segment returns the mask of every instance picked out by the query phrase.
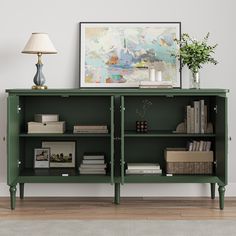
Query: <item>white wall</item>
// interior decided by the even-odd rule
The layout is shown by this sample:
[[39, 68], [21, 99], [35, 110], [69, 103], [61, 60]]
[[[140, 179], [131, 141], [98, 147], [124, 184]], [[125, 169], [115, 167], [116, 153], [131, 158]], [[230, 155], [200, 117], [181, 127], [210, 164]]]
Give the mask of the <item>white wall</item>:
[[[6, 183], [6, 144], [3, 139], [6, 135], [6, 99], [5, 88], [30, 88], [35, 71], [36, 55], [25, 55], [20, 53], [32, 32], [48, 32], [59, 53], [55, 55], [44, 56], [44, 71], [47, 81], [47, 85], [51, 88], [78, 88], [78, 63], [79, 52], [78, 47], [79, 41], [78, 22], [83, 21], [154, 21], [182, 21], [182, 32], [187, 32], [200, 40], [209, 30], [211, 42], [219, 44], [215, 56], [220, 63], [216, 66], [208, 65], [201, 71], [202, 88], [229, 88], [229, 136], [233, 137], [229, 145], [229, 184], [226, 190], [226, 196], [236, 196], [236, 174], [235, 170], [236, 162], [236, 152], [233, 148], [236, 143], [233, 136], [236, 130], [233, 120], [236, 120], [236, 112], [233, 103], [236, 99], [235, 94], [235, 51], [236, 34], [235, 27], [235, 18], [236, 1], [232, 0], [197, 0], [171, 0], [167, 1], [153, 0], [140, 1], [136, 0], [121, 0], [117, 1], [107, 0], [42, 0], [38, 1], [34, 0], [0, 0], [0, 151], [0, 195], [8, 195], [8, 187]], [[176, 185], [170, 184], [130, 185], [122, 187], [122, 195], [130, 196], [134, 195], [143, 196], [204, 196], [209, 194], [209, 186], [198, 184], [180, 184]], [[113, 192], [113, 187], [109, 185], [59, 184], [26, 184], [26, 192], [28, 196], [38, 195], [42, 196], [57, 195], [69, 196], [78, 195], [112, 196]], [[184, 69], [183, 76], [183, 84], [187, 81], [188, 73]]]

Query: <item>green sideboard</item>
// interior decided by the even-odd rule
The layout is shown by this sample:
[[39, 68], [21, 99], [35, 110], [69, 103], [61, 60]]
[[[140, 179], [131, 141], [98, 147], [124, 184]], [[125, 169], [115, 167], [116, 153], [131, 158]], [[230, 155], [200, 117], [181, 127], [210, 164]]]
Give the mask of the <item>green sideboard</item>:
[[[227, 127], [227, 90], [221, 89], [201, 89], [197, 90], [185, 89], [51, 89], [42, 91], [38, 90], [29, 90], [12, 89], [6, 90], [8, 94], [7, 133], [7, 156], [8, 161], [7, 182], [10, 187], [11, 203], [11, 209], [15, 209], [16, 187], [19, 182], [20, 198], [24, 199], [24, 183], [106, 183], [114, 186], [114, 202], [119, 205], [120, 199], [120, 184], [133, 183], [210, 183], [212, 200], [215, 198], [215, 185], [218, 184], [220, 209], [224, 209], [224, 194], [227, 183], [227, 144], [228, 140]], [[194, 139], [199, 140], [211, 140], [214, 153], [213, 175], [180, 175], [166, 176], [165, 172], [164, 149], [168, 147], [185, 147], [187, 142]], [[76, 168], [62, 168], [34, 169], [34, 149], [41, 147], [42, 141], [76, 141]], [[209, 119], [213, 124], [214, 132], [201, 134], [187, 133], [173, 133], [177, 125], [185, 119], [185, 106], [203, 98], [207, 104], [209, 112]], [[36, 113], [43, 114], [59, 114], [61, 120], [66, 121], [66, 132], [62, 134], [27, 134], [27, 122], [32, 121]], [[82, 160], [83, 152], [104, 152], [109, 166], [107, 175], [79, 175], [78, 167]], [[162, 175], [125, 175], [126, 164], [130, 162], [159, 163], [164, 171]], [[73, 134], [73, 126], [79, 122], [83, 124], [107, 124], [109, 128], [109, 134]], [[146, 113], [149, 131], [145, 133], [136, 133], [135, 122], [139, 119], [137, 111], [142, 105], [145, 99], [152, 104]]]

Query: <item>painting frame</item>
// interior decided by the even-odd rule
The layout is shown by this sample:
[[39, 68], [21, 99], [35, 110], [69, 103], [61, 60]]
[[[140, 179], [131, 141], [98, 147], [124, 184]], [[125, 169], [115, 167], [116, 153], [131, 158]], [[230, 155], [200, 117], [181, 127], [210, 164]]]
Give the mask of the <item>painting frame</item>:
[[40, 168], [49, 168], [50, 166], [49, 158], [50, 156], [50, 148], [35, 148], [34, 151], [34, 167], [35, 169]]
[[[79, 62], [79, 87], [82, 88], [138, 88], [141, 80], [149, 80], [149, 74], [148, 70], [152, 62], [164, 65], [163, 74], [164, 81], [168, 80], [172, 82], [174, 88], [182, 88], [182, 79], [180, 63], [173, 55], [178, 48], [178, 44], [174, 43], [174, 38], [180, 39], [181, 35], [181, 22], [79, 22], [79, 34], [80, 32], [79, 47], [80, 55]], [[126, 68], [127, 64], [122, 64], [121, 54], [121, 50], [130, 50], [133, 56], [132, 66]], [[144, 31], [146, 41], [139, 46], [139, 41], [143, 37], [138, 37], [140, 33], [144, 35]], [[150, 48], [147, 54], [142, 47], [143, 45]], [[120, 56], [111, 56], [112, 50]], [[112, 43], [112, 47], [106, 43], [107, 41]], [[123, 48], [121, 48], [122, 39], [124, 42]], [[106, 30], [106, 35], [100, 33]], [[150, 38], [147, 34], [146, 31], [150, 32]], [[113, 37], [117, 30], [117, 37]], [[154, 36], [156, 41], [151, 40]], [[115, 40], [107, 40], [109, 36], [111, 39]], [[104, 50], [103, 45], [107, 45]], [[123, 34], [127, 36], [119, 36]], [[119, 60], [119, 64], [115, 62]], [[155, 34], [155, 31], [160, 33]], [[130, 36], [131, 32], [134, 34]], [[100, 37], [97, 35], [103, 35]], [[143, 63], [145, 60], [145, 66]]]
[[45, 140], [47, 141], [42, 141], [42, 148], [49, 148], [50, 150], [50, 168], [75, 168], [75, 163], [76, 145], [76, 141], [55, 141], [51, 140], [49, 141]]

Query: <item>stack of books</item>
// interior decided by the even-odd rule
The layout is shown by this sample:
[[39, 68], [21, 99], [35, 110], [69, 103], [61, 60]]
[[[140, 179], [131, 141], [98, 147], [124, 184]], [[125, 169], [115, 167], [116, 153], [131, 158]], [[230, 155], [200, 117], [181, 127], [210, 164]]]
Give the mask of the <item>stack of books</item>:
[[162, 171], [159, 164], [157, 163], [128, 163], [127, 165], [126, 174], [141, 174], [145, 175], [146, 174], [161, 175], [162, 173]]
[[74, 128], [73, 132], [76, 133], [108, 133], [108, 129], [107, 125], [75, 125]]
[[106, 167], [105, 158], [104, 154], [100, 153], [84, 153], [82, 162], [79, 168], [79, 169], [80, 174], [96, 174], [105, 175], [106, 173]]
[[173, 88], [173, 85], [171, 81], [140, 81], [140, 83], [139, 87], [142, 88]]

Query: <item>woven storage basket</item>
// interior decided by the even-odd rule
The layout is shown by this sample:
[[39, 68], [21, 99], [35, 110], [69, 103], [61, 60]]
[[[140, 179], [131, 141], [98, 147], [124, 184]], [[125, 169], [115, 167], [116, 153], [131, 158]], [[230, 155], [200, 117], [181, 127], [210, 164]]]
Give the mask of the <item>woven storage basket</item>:
[[166, 167], [166, 173], [169, 174], [212, 174], [213, 172], [213, 152], [211, 151], [206, 152], [204, 151], [195, 151], [195, 152], [183, 150], [184, 149], [168, 149], [165, 151]]

